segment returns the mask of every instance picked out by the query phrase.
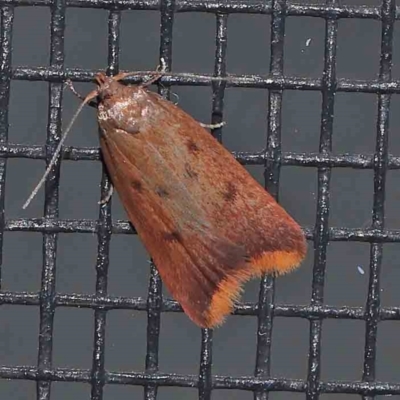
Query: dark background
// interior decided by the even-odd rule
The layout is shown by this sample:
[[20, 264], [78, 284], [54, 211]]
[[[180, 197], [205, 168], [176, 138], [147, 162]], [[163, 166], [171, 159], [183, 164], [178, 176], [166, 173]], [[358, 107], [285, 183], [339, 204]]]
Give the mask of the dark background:
[[[370, 244], [358, 242], [331, 242], [328, 247], [324, 303], [331, 306], [365, 307], [368, 289]], [[226, 88], [223, 142], [231, 151], [261, 151], [266, 146], [268, 89]], [[374, 154], [377, 128], [377, 95], [372, 93], [341, 93], [336, 94], [333, 136], [333, 154]], [[323, 323], [322, 341], [321, 380], [359, 381], [362, 376], [366, 321], [325, 319]], [[381, 21], [369, 19], [340, 19], [337, 46], [337, 78], [375, 80], [379, 72]], [[227, 73], [232, 74], [268, 74], [270, 55], [270, 15], [232, 14], [228, 20]], [[100, 70], [107, 68], [107, 10], [68, 8], [66, 16], [65, 47], [65, 67]], [[373, 200], [373, 169], [333, 168], [330, 189], [330, 227], [365, 228], [370, 226]], [[216, 24], [213, 13], [175, 13], [172, 71], [213, 74]], [[144, 371], [147, 312], [112, 309], [107, 315], [105, 368], [109, 371]], [[230, 316], [225, 324], [214, 332], [212, 374], [250, 377], [254, 374], [257, 320], [255, 316]], [[46, 142], [48, 103], [48, 83], [13, 80], [11, 84], [9, 142], [42, 146]], [[294, 16], [286, 19], [284, 73], [288, 76], [318, 78], [322, 76], [324, 61], [325, 19]], [[53, 367], [90, 369], [92, 364], [94, 313], [91, 309], [60, 307], [55, 312]], [[318, 152], [321, 118], [321, 92], [285, 90], [283, 97], [282, 122], [282, 152]], [[95, 292], [97, 244], [96, 234], [59, 234], [58, 240], [56, 292], [90, 294]], [[40, 290], [42, 262], [42, 233], [6, 231], [3, 250], [2, 291], [35, 292]], [[62, 161], [59, 206], [61, 219], [97, 219], [99, 211], [101, 163], [97, 161]], [[162, 313], [158, 368], [163, 372], [198, 375], [201, 332], [183, 313]], [[3, 305], [0, 309], [0, 365], [37, 365], [39, 307]], [[120, 65], [123, 70], [153, 70], [159, 62], [160, 15], [158, 11], [132, 11], [122, 11]], [[146, 297], [149, 279], [148, 256], [136, 235], [116, 235], [111, 240], [108, 294], [113, 296]], [[309, 323], [307, 319], [276, 317], [273, 324], [271, 377], [306, 380], [309, 346]], [[12, 67], [49, 65], [50, 10], [46, 7], [20, 7], [15, 9]], [[43, 188], [25, 212], [21, 206], [44, 171], [44, 161], [14, 158], [7, 161], [5, 219], [42, 217], [43, 213]], [[281, 203], [302, 226], [314, 228], [316, 214], [317, 168], [285, 165], [281, 170], [279, 197]], [[400, 325], [397, 320], [379, 323], [376, 380], [399, 383], [399, 345]], [[277, 304], [310, 304], [314, 246], [310, 240], [307, 259], [297, 271], [276, 280], [275, 300]], [[380, 292], [382, 307], [398, 306], [400, 300], [399, 281], [400, 244], [384, 245]], [[212, 91], [210, 87], [179, 86], [171, 88], [179, 97], [179, 105], [201, 122], [210, 123]], [[98, 144], [95, 111], [87, 106], [81, 113], [67, 141], [68, 146], [95, 148]], [[387, 172], [385, 226], [389, 229], [400, 229], [399, 201], [400, 197], [399, 170]], [[27, 380], [0, 380], [0, 399], [35, 399], [35, 382]], [[52, 386], [52, 398], [59, 400], [90, 398], [89, 384], [54, 382]], [[392, 95], [388, 153], [397, 157], [400, 152], [400, 127], [399, 97]], [[104, 400], [143, 398], [143, 387], [128, 385], [105, 385]], [[195, 388], [159, 387], [159, 400], [197, 399], [198, 393]], [[80, 102], [67, 90], [63, 104], [63, 127], [68, 123]], [[253, 399], [252, 391], [214, 390], [212, 399]], [[393, 79], [399, 78], [399, 29], [395, 24]], [[259, 281], [247, 283], [243, 300], [254, 302], [258, 299]], [[306, 398], [303, 393], [271, 392], [269, 398], [275, 400]], [[113, 220], [127, 218], [115, 194], [112, 206]], [[263, 184], [263, 166], [250, 166], [249, 171]], [[322, 394], [320, 399], [357, 398], [350, 395]], [[348, 1], [347, 5], [380, 5], [379, 1]], [[93, 84], [78, 83], [77, 88], [84, 94], [93, 89]]]

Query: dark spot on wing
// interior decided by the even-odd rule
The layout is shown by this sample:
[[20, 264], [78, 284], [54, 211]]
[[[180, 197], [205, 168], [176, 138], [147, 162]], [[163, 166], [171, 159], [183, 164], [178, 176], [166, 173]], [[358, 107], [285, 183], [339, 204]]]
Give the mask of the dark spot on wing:
[[193, 139], [189, 139], [186, 144], [187, 146], [188, 151], [192, 154], [194, 154], [200, 151], [199, 147]]
[[198, 173], [195, 171], [193, 169], [189, 163], [186, 163], [185, 165], [185, 169], [186, 173], [189, 178], [196, 179], [198, 177]]
[[228, 183], [224, 192], [223, 193], [223, 197], [225, 200], [230, 202], [234, 201], [237, 195], [237, 189], [235, 185], [231, 182], [228, 182]]
[[181, 234], [177, 231], [173, 231], [164, 234], [164, 239], [169, 242], [179, 242], [183, 239], [182, 238]]
[[252, 261], [252, 257], [251, 257], [248, 255], [244, 255], [244, 260], [247, 264], [248, 263]]
[[156, 190], [156, 192], [161, 198], [169, 196], [169, 192], [164, 188], [162, 187], [158, 187]]
[[131, 187], [135, 190], [139, 192], [143, 189], [143, 186], [141, 182], [137, 180], [132, 180], [131, 183]]

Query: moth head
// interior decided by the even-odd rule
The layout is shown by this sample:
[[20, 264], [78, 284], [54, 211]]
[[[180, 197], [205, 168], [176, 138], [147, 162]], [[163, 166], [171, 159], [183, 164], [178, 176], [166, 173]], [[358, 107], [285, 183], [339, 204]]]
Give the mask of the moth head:
[[[29, 204], [35, 196], [45, 181], [50, 172], [56, 163], [62, 149], [63, 144], [77, 117], [85, 105], [91, 103], [91, 101], [97, 97], [99, 100], [98, 106], [104, 106], [109, 109], [116, 100], [121, 101], [124, 97], [128, 99], [130, 93], [127, 87], [118, 82], [120, 80], [132, 74], [133, 73], [121, 73], [113, 77], [109, 77], [103, 72], [101, 72], [96, 75], [95, 80], [97, 84], [97, 89], [92, 91], [85, 97], [72, 118], [61, 138], [59, 143], [47, 168], [41, 179], [31, 193], [27, 200], [23, 206], [24, 210]], [[80, 98], [82, 97], [72, 88], [73, 92]]]
[[125, 87], [112, 77], [108, 77], [102, 72], [96, 75], [95, 80], [98, 86], [97, 89], [97, 96], [99, 100], [103, 102], [108, 100], [116, 96], [120, 96], [122, 93]]

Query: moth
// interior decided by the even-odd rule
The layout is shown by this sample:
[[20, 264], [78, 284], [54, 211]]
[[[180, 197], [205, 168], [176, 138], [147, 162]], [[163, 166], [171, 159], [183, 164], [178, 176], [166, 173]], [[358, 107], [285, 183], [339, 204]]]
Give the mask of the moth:
[[86, 97], [80, 108], [96, 97], [97, 103], [101, 153], [109, 175], [130, 220], [155, 264], [167, 289], [180, 304], [189, 318], [199, 326], [211, 328], [220, 325], [231, 311], [240, 294], [242, 285], [245, 281], [265, 274], [283, 274], [296, 268], [306, 255], [306, 241], [301, 228], [275, 200], [203, 126], [180, 108], [147, 88], [150, 82], [127, 86], [119, 82], [126, 74], [109, 77], [100, 72], [96, 77], [97, 89]]

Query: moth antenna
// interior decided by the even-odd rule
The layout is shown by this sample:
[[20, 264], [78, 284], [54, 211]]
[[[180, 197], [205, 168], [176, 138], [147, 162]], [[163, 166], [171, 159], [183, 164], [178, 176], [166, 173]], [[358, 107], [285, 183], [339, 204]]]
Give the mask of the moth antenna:
[[[165, 74], [167, 69], [167, 65], [165, 59], [161, 57], [161, 65], [159, 65], [151, 78], [140, 85], [144, 87], [149, 86], [158, 80]], [[114, 76], [113, 79], [117, 81], [121, 80], [129, 76], [137, 74], [137, 72], [121, 72]]]
[[[85, 96], [81, 95], [75, 88], [71, 80], [69, 78], [65, 83], [66, 86], [70, 89], [73, 94], [81, 100], [83, 101], [85, 100]], [[95, 102], [89, 101], [87, 104], [92, 107], [97, 108], [97, 103]]]
[[61, 139], [49, 164], [44, 174], [39, 182], [33, 190], [28, 198], [22, 207], [24, 209], [26, 209], [38, 192], [44, 183], [51, 170], [55, 164], [58, 156], [65, 141], [69, 132], [71, 129], [75, 121], [85, 105], [90, 102], [93, 98], [97, 96], [98, 94], [97, 90], [96, 90], [89, 93], [85, 98], [73, 116], [64, 133], [61, 138]]
[[[165, 73], [156, 71], [150, 79], [146, 81], [141, 83], [140, 86], [145, 87], [149, 86], [161, 78]], [[113, 76], [113, 80], [118, 81], [123, 79], [129, 76], [138, 74], [135, 72], [123, 72]]]

